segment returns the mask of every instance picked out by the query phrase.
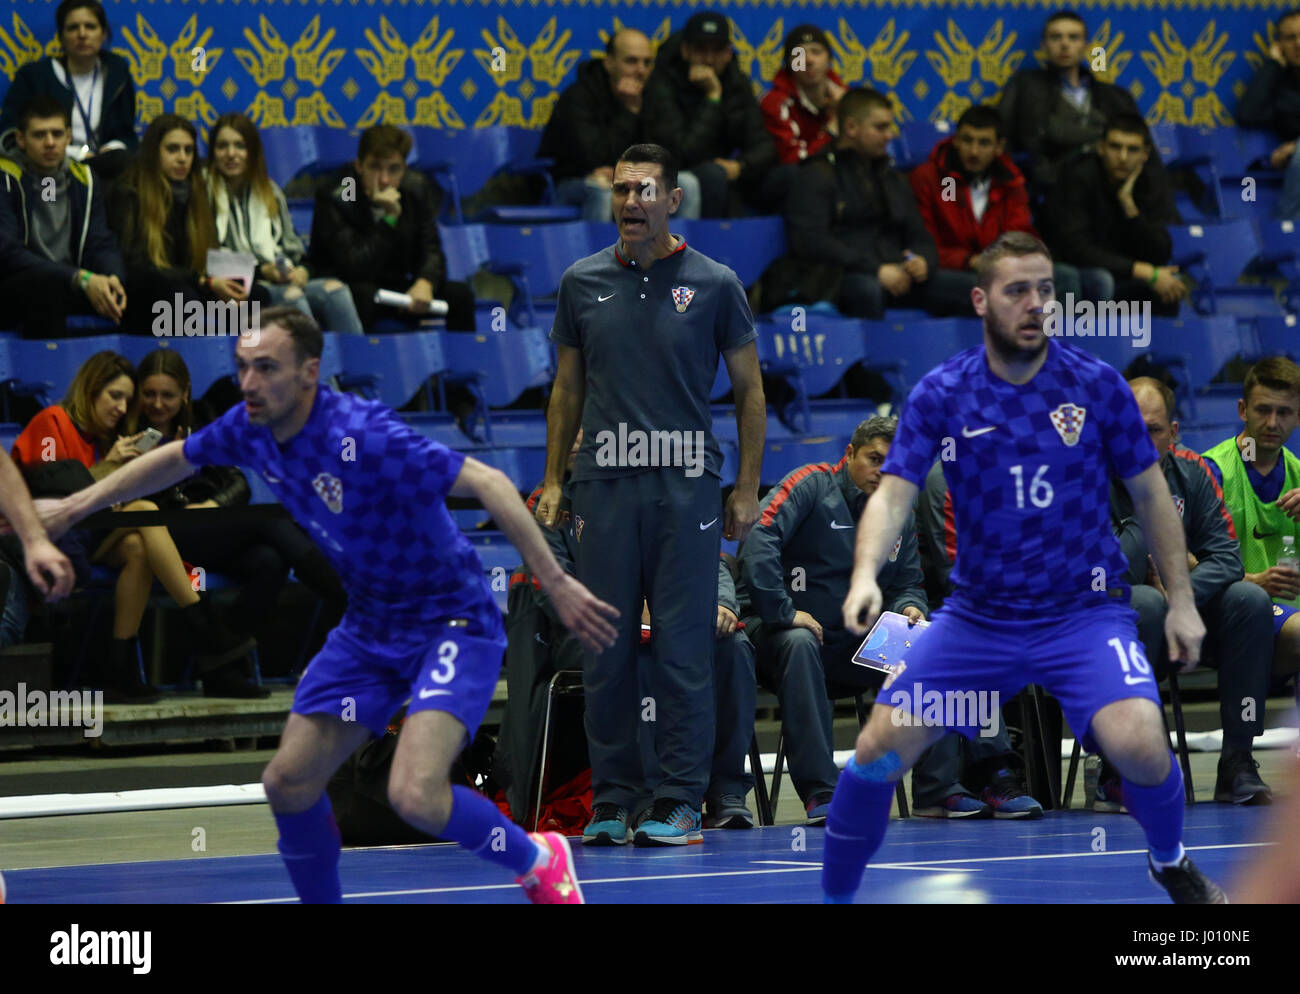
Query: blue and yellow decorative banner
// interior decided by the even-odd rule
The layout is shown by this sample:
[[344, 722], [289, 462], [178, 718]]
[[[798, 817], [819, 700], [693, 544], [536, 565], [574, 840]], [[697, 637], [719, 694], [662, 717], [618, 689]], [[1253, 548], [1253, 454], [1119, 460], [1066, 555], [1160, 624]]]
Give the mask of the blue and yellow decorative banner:
[[[1043, 21], [1061, 3], [1044, 0], [1001, 0], [804, 3], [728, 0], [712, 3], [667, 3], [654, 0], [331, 0], [176, 0], [144, 3], [109, 0], [105, 4], [113, 31], [111, 46], [131, 64], [141, 125], [168, 110], [210, 123], [222, 112], [241, 109], [262, 126], [317, 125], [357, 130], [381, 122], [457, 129], [502, 124], [541, 128], [579, 62], [602, 54], [606, 38], [620, 27], [638, 27], [659, 44], [697, 10], [722, 9], [731, 17], [737, 58], [761, 94], [780, 66], [782, 37], [797, 23], [813, 22], [826, 29], [845, 82], [871, 85], [892, 95], [904, 119], [952, 119], [973, 102], [991, 102], [1017, 67], [1034, 64]], [[1106, 67], [1096, 75], [1131, 90], [1149, 120], [1212, 126], [1230, 124], [1237, 95], [1267, 54], [1276, 16], [1292, 4], [1241, 0], [1087, 1], [1073, 5], [1089, 22], [1089, 60]], [[16, 0], [0, 23], [0, 88], [27, 62], [58, 51], [51, 0]]]

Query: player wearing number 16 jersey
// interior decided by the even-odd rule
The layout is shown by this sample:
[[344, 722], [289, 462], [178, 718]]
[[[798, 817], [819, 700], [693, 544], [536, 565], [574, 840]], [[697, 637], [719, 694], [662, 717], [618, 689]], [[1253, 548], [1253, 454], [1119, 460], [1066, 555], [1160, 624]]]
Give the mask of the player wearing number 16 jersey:
[[409, 709], [394, 757], [388, 793], [397, 814], [426, 833], [458, 842], [485, 859], [514, 870], [534, 903], [582, 903], [567, 841], [556, 833], [529, 836], [503, 816], [485, 796], [448, 782], [449, 768], [483, 718], [495, 689], [505, 643], [504, 629], [478, 559], [445, 508], [447, 496], [477, 496], [514, 543], [570, 631], [592, 652], [612, 644], [614, 611], [560, 569], [515, 488], [502, 473], [420, 436], [383, 406], [318, 384], [323, 335], [315, 322], [291, 307], [263, 311], [259, 333], [241, 338], [235, 356], [244, 402], [188, 439], [160, 447], [104, 480], [44, 510], [51, 536], [101, 507], [170, 486], [206, 464], [241, 464], [258, 469], [294, 518], [310, 530], [343, 579], [349, 598], [347, 614], [307, 669], [296, 691], [291, 716], [262, 781], [280, 832], [279, 848], [294, 885], [304, 902], [340, 902], [339, 836], [324, 788], [333, 772], [370, 735], [382, 736], [393, 713], [409, 697]]
[[[961, 352], [926, 375], [908, 397], [876, 496], [868, 505], [859, 532], [853, 583], [844, 604], [845, 626], [862, 633], [880, 611], [881, 595], [874, 579], [936, 457], [943, 459], [960, 538], [951, 596], [909, 653], [901, 686], [922, 688], [916, 695], [891, 695], [887, 684], [837, 785], [827, 822], [823, 885], [828, 902], [848, 901], [857, 889], [865, 864], [883, 840], [894, 782], [944, 730], [922, 723], [922, 696], [985, 693], [996, 703], [1029, 684], [1040, 684], [1060, 700], [1066, 719], [1091, 751], [1098, 743], [1122, 773], [1126, 804], [1147, 833], [1150, 875], [1179, 903], [1220, 903], [1224, 893], [1193, 866], [1182, 848], [1183, 784], [1163, 729], [1155, 677], [1142, 652], [1122, 575], [1127, 567], [1109, 522], [1109, 478], [1123, 477], [1164, 578], [1172, 574], [1166, 629], [1171, 658], [1195, 664], [1204, 632], [1189, 585], [1183, 532], [1143, 419], [1121, 374], [1084, 352], [1045, 337], [1044, 308], [1053, 295], [1051, 255], [1042, 243], [1025, 233], [1007, 233], [985, 251], [972, 301], [984, 321], [984, 346]], [[895, 720], [890, 704], [916, 712], [913, 721]], [[954, 727], [971, 738], [977, 727]]]

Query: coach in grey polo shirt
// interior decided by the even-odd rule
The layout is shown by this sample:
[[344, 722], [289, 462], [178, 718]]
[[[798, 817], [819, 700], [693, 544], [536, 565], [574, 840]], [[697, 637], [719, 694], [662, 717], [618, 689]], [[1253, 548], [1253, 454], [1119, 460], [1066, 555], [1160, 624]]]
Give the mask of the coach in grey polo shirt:
[[[548, 468], [536, 515], [547, 528], [554, 524], [567, 455], [580, 424], [585, 434], [573, 471], [572, 519], [582, 583], [621, 612], [618, 641], [600, 656], [585, 656], [586, 728], [593, 775], [594, 813], [583, 840], [590, 844], [680, 845], [700, 838], [701, 808], [715, 738], [711, 665], [716, 622], [717, 566], [721, 537], [742, 541], [758, 516], [757, 490], [764, 437], [765, 408], [751, 311], [736, 273], [698, 253], [669, 231], [669, 219], [680, 203], [675, 164], [662, 146], [641, 144], [627, 149], [614, 168], [613, 203], [619, 243], [573, 264], [561, 279], [552, 338], [557, 344], [558, 369], [548, 411]], [[734, 489], [723, 509], [720, 488], [721, 451], [712, 434], [709, 397], [721, 355], [735, 391], [741, 458]], [[654, 720], [658, 757], [664, 774], [646, 818], [633, 830], [628, 817], [648, 800], [637, 744], [637, 721]], [[653, 618], [653, 700], [643, 703], [638, 692], [636, 655], [643, 597]]]

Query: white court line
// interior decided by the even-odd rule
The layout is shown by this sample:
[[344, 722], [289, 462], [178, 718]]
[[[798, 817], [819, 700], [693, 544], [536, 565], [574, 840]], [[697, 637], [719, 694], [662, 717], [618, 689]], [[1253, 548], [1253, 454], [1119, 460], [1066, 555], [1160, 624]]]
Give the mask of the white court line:
[[[821, 869], [822, 863], [803, 863], [795, 861], [757, 860], [754, 864], [777, 864], [781, 869], [743, 870], [592, 879], [579, 881], [584, 886], [607, 883], [757, 875], [810, 871]], [[1012, 856], [1008, 857], [975, 857], [968, 859], [937, 860], [913, 863], [868, 864], [873, 869], [902, 869], [921, 870], [933, 868], [945, 868], [958, 864], [1072, 858], [1094, 856], [1146, 854], [1146, 849], [1132, 850]], [[498, 884], [400, 890], [344, 894], [344, 898], [359, 898], [454, 893], [511, 889], [518, 884]], [[1207, 850], [1245, 848], [1268, 846], [1277, 843], [1244, 843], [1186, 847], [1187, 852]], [[299, 900], [295, 897], [222, 902], [228, 904], [264, 904], [293, 903]]]
[[[801, 864], [796, 868], [702, 872], [696, 873], [590, 879], [579, 880], [583, 887], [595, 884], [718, 877], [757, 875], [799, 872], [822, 868], [819, 864]], [[394, 891], [364, 892], [342, 895], [346, 898], [356, 898], [483, 891], [516, 888], [518, 884], [498, 884], [414, 889]], [[261, 904], [292, 903], [300, 900], [295, 897], [223, 902], [229, 904]]]

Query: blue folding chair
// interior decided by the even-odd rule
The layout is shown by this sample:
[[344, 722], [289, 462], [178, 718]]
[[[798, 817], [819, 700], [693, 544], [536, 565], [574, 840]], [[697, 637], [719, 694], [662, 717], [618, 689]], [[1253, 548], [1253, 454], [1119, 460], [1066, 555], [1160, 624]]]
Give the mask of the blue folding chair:
[[899, 141], [902, 147], [902, 159], [895, 162], [896, 168], [904, 172], [909, 171], [927, 160], [938, 142], [953, 135], [955, 129], [949, 121], [903, 121], [899, 125]]
[[562, 275], [573, 263], [595, 252], [599, 246], [590, 242], [591, 227], [587, 222], [573, 221], [561, 223], [520, 226], [493, 224], [484, 226], [489, 257], [486, 263], [491, 272], [509, 276], [520, 291], [523, 320], [531, 327], [540, 323], [533, 305], [535, 300], [555, 298]]
[[157, 349], [165, 349], [176, 353], [183, 360], [190, 375], [192, 396], [201, 397], [217, 382], [231, 377], [235, 371], [234, 352], [238, 339], [233, 337], [195, 337], [149, 338], [134, 336], [123, 336], [123, 354], [137, 365], [146, 354]]
[[440, 400], [445, 408], [445, 385], [452, 382], [464, 384], [475, 398], [474, 424], [482, 423], [483, 438], [489, 442], [493, 441], [491, 407], [507, 407], [516, 401], [528, 388], [549, 386], [554, 374], [551, 349], [543, 329], [535, 328], [512, 328], [504, 332], [444, 332], [443, 348], [447, 366], [439, 382]]
[[[751, 287], [774, 260], [787, 254], [784, 219], [779, 216], [756, 217], [717, 220], [713, 219], [695, 219], [685, 228], [688, 245], [735, 271], [743, 287]], [[684, 226], [674, 221], [673, 228], [676, 233]]]
[[1294, 313], [1282, 316], [1260, 317], [1253, 321], [1254, 340], [1249, 358], [1260, 359], [1272, 356], [1288, 356], [1294, 361], [1300, 361], [1300, 323]]
[[761, 485], [774, 485], [790, 472], [799, 467], [811, 463], [825, 463], [833, 465], [843, 457], [845, 448], [849, 443], [849, 438], [841, 436], [805, 436], [768, 440], [765, 444], [760, 480]]
[[261, 129], [259, 133], [262, 144], [268, 177], [282, 189], [286, 188], [294, 178], [317, 164], [320, 158], [315, 128], [292, 126], [288, 127], [270, 127]]
[[338, 381], [344, 389], [360, 389], [364, 395], [377, 400], [394, 409], [402, 408], [423, 390], [429, 407], [434, 403], [433, 378], [448, 368], [442, 347], [442, 333], [437, 331], [418, 331], [387, 335], [342, 335], [338, 339], [343, 369]]
[[33, 397], [45, 407], [58, 402], [84, 362], [99, 351], [122, 353], [122, 337], [114, 334], [83, 338], [68, 338], [53, 340], [32, 340], [10, 339], [8, 345], [9, 359], [13, 376], [9, 386], [16, 395]]
[[1218, 289], [1233, 286], [1261, 251], [1253, 224], [1248, 220], [1239, 218], [1216, 224], [1169, 226], [1173, 247], [1171, 262], [1190, 275], [1197, 283], [1192, 295], [1193, 306], [1202, 314], [1213, 314], [1217, 312]]
[[1151, 332], [1151, 358], [1154, 363], [1172, 367], [1178, 380], [1176, 391], [1183, 409], [1190, 418], [1199, 419], [1198, 399], [1209, 389], [1212, 380], [1229, 361], [1242, 356], [1247, 347], [1235, 318], [1226, 315], [1182, 318], [1154, 318]]

